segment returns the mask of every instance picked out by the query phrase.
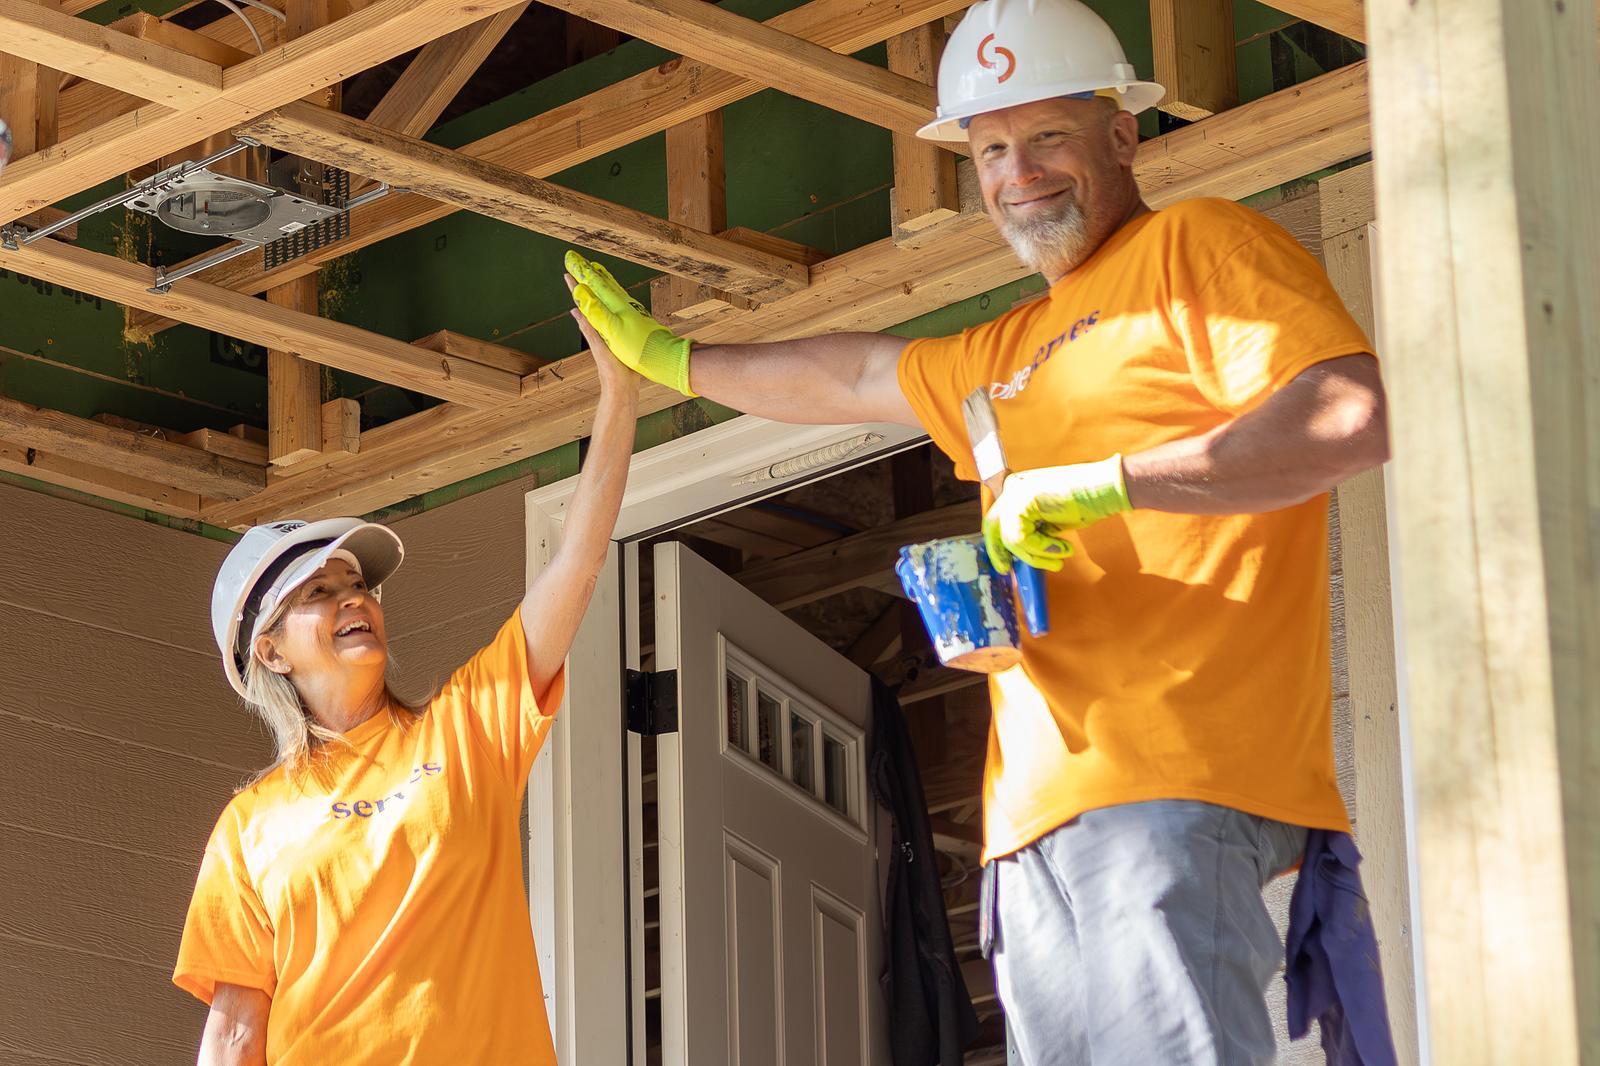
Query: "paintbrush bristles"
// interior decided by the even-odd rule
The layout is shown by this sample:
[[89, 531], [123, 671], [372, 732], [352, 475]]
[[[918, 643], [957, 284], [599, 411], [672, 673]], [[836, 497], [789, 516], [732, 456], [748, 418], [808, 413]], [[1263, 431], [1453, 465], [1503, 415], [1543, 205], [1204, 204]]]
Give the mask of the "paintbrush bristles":
[[979, 479], [987, 484], [994, 479], [1002, 479], [1009, 472], [998, 428], [997, 417], [987, 388], [980, 386], [972, 391], [963, 401], [962, 407]]

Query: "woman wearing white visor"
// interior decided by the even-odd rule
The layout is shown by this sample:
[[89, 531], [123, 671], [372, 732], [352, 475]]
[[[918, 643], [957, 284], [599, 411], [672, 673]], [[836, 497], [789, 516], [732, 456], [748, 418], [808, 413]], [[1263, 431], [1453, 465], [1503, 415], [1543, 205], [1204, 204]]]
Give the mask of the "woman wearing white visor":
[[212, 621], [228, 678], [276, 739], [277, 760], [228, 803], [205, 850], [180, 949], [173, 981], [211, 1006], [198, 1055], [201, 1066], [338, 1066], [454, 1063], [555, 1064], [522, 882], [519, 820], [526, 780], [562, 695], [562, 666], [587, 604], [618, 513], [633, 440], [638, 381], [580, 321], [598, 364], [601, 395], [588, 457], [556, 553], [497, 635], [424, 704], [407, 705], [388, 688], [385, 618], [374, 591], [400, 564], [403, 546], [391, 530], [355, 519], [279, 523], [251, 528], [226, 558], [213, 591]]

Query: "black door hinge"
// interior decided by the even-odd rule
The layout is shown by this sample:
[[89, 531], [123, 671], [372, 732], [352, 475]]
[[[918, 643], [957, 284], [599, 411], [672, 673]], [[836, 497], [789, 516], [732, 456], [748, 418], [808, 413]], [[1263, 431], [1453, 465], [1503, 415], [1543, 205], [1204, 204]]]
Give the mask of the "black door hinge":
[[678, 732], [677, 671], [642, 672], [630, 669], [626, 671], [626, 710], [628, 731], [642, 735], [651, 736]]

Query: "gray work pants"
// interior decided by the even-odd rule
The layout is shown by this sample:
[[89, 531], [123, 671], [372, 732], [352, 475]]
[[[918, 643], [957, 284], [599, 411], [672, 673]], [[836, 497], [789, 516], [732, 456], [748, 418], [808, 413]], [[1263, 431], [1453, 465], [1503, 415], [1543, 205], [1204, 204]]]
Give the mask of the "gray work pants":
[[1261, 896], [1264, 884], [1299, 861], [1307, 837], [1304, 829], [1200, 801], [1163, 800], [1089, 811], [1012, 855], [991, 862], [985, 869], [986, 940], [1015, 1049], [1023, 1066], [1254, 1066], [1273, 1063], [1276, 1046], [1263, 994], [1282, 962], [1283, 948]]

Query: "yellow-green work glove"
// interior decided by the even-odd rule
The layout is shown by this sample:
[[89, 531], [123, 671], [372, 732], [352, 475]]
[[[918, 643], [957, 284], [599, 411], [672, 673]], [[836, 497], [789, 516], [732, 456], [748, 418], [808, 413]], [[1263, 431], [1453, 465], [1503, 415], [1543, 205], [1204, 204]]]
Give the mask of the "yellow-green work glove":
[[983, 533], [990, 560], [1001, 573], [1010, 572], [1012, 555], [1040, 570], [1059, 571], [1065, 558], [1072, 554], [1071, 545], [1060, 534], [1131, 509], [1124, 480], [1120, 453], [1100, 462], [1034, 469], [1009, 474], [999, 497], [984, 516]]
[[565, 269], [578, 284], [571, 293], [577, 308], [605, 341], [619, 361], [650, 380], [674, 389], [687, 396], [695, 396], [689, 386], [689, 340], [678, 337], [651, 316], [644, 306], [630, 296], [603, 265], [586, 260], [575, 251], [568, 250], [564, 258]]

